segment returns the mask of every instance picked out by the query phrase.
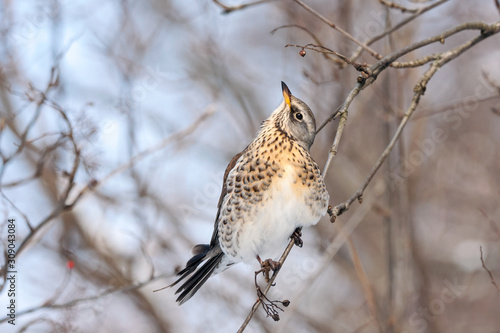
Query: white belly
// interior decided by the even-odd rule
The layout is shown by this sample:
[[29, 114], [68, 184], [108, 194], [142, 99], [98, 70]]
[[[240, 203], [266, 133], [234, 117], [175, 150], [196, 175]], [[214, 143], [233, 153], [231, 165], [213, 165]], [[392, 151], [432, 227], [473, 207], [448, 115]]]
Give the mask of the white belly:
[[316, 224], [326, 212], [327, 203], [321, 204], [319, 211], [317, 205], [308, 205], [305, 200], [310, 194], [311, 189], [298, 186], [293, 183], [296, 178], [291, 168], [286, 168], [282, 178], [275, 179], [265, 194], [262, 201], [255, 206], [240, 222], [240, 226], [237, 231], [236, 247], [237, 251], [233, 259], [237, 261], [252, 262], [258, 254], [262, 260], [269, 259], [277, 260], [283, 252], [292, 234], [297, 227], [307, 227]]

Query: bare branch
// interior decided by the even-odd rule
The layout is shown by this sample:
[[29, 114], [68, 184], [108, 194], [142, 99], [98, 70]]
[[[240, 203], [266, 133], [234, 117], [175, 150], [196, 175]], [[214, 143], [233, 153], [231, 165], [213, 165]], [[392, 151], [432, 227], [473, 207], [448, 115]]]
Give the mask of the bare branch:
[[337, 232], [334, 238], [329, 242], [320, 259], [321, 264], [314, 270], [308, 273], [308, 277], [295, 292], [291, 299], [293, 300], [289, 309], [290, 312], [295, 311], [300, 300], [307, 292], [317, 279], [321, 278], [321, 274], [344, 245], [359, 225], [365, 218], [374, 209], [381, 198], [386, 193], [387, 187], [383, 181], [379, 181], [374, 184], [374, 190], [367, 197], [365, 204], [356, 209], [343, 225], [334, 224], [337, 226]]
[[114, 176], [130, 168], [140, 161], [152, 154], [164, 148], [173, 142], [179, 141], [194, 132], [198, 127], [198, 126], [215, 113], [214, 109], [210, 108], [201, 115], [188, 127], [175, 133], [153, 146], [140, 152], [121, 165], [110, 172], [99, 181], [92, 181], [83, 188], [72, 202], [67, 204], [65, 208], [70, 209], [89, 191], [93, 191]]
[[[142, 282], [128, 285], [116, 288], [113, 288], [102, 291], [94, 295], [81, 298], [78, 298], [68, 302], [56, 304], [51, 303], [47, 303], [40, 306], [33, 307], [16, 313], [16, 318], [27, 314], [32, 313], [39, 311], [43, 309], [64, 309], [78, 305], [78, 304], [97, 300], [104, 297], [122, 292], [126, 292], [136, 290], [141, 288], [157, 280], [166, 276], [166, 273], [153, 278], [151, 278]], [[7, 318], [0, 319], [0, 323], [8, 321], [10, 317], [5, 317]]]
[[[327, 160], [323, 169], [323, 178], [325, 178], [328, 171], [331, 163], [333, 159], [336, 155], [338, 150], [338, 147], [340, 143], [347, 120], [348, 112], [347, 110], [354, 99], [359, 93], [363, 87], [363, 83], [358, 82], [347, 97], [339, 111], [340, 117], [341, 117], [339, 122], [334, 140], [329, 152]], [[339, 216], [334, 211], [334, 216]]]
[[[304, 31], [310, 35], [314, 40], [317, 47], [327, 49], [323, 45], [319, 38], [308, 29], [304, 27], [297, 25], [286, 25], [276, 28], [271, 31], [271, 34], [273, 34], [277, 31], [284, 28], [290, 28], [292, 27], [300, 29]], [[322, 52], [318, 50], [314, 51], [322, 53], [325, 58], [335, 63], [340, 65], [344, 64], [344, 61], [340, 60], [341, 59], [334, 58], [329, 55], [329, 52]], [[293, 46], [291, 45], [287, 45], [284, 47]], [[307, 44], [310, 45], [314, 45], [312, 44]]]
[[[455, 101], [451, 103], [447, 103], [441, 107], [430, 109], [423, 109], [420, 113], [413, 116], [412, 121], [428, 117], [431, 117], [444, 112], [453, 110], [458, 108], [465, 107], [470, 104], [470, 100], [464, 99], [460, 99], [462, 100]], [[500, 94], [498, 95], [493, 95], [477, 99], [477, 103], [479, 103], [497, 99], [500, 99]]]
[[[434, 43], [438, 42], [442, 43], [447, 38], [460, 32], [468, 30], [480, 30], [480, 35], [466, 43], [463, 44], [459, 47], [447, 52], [444, 52], [440, 54], [442, 58], [439, 62], [443, 59], [448, 59], [444, 64], [462, 53], [474, 45], [496, 33], [500, 30], [500, 22], [497, 22], [490, 25], [482, 22], [473, 22], [469, 23], [465, 23], [448, 30], [440, 34], [410, 45], [385, 57], [379, 61], [370, 68], [371, 72], [372, 80], [374, 80], [380, 71], [391, 64], [397, 59], [415, 50]], [[449, 57], [450, 52], [458, 54], [454, 57]], [[465, 48], [462, 51], [458, 48]], [[446, 57], [443, 55], [449, 55]]]
[[347, 242], [348, 246], [352, 259], [355, 270], [368, 306], [370, 312], [377, 324], [378, 328], [381, 333], [384, 332], [382, 323], [381, 322], [379, 314], [379, 311], [372, 288], [372, 287], [364, 269], [360, 258], [357, 251], [352, 237], [348, 237]]
[[[395, 25], [391, 28], [371, 38], [363, 44], [368, 46], [398, 30], [404, 26], [428, 11], [439, 6], [450, 0], [441, 0], [428, 6], [420, 9], [414, 14], [406, 19]], [[350, 59], [354, 60], [359, 57], [364, 49], [362, 47], [358, 47], [358, 48], [353, 54]]]
[[480, 209], [479, 208], [480, 213], [487, 219], [489, 223], [491, 228], [493, 231], [497, 236], [500, 240], [500, 228], [492, 218], [488, 216], [484, 210]]
[[486, 81], [490, 84], [490, 86], [494, 88], [500, 93], [500, 83], [495, 81], [487, 72], [483, 71], [482, 74], [482, 75]]
[[[426, 45], [440, 39], [443, 35], [447, 37], [460, 31], [471, 29], [477, 29], [481, 30], [480, 35], [449, 51], [443, 52], [440, 56], [423, 75], [415, 86], [413, 99], [390, 142], [373, 167], [363, 183], [357, 191], [345, 202], [334, 207], [334, 212], [337, 216], [349, 208], [356, 199], [361, 200], [364, 191], [372, 179], [393, 148], [409, 119], [418, 106], [421, 97], [424, 93], [428, 82], [437, 71], [441, 67], [467, 50], [479, 42], [500, 31], [500, 21], [491, 25], [480, 23], [467, 23], [454, 28], [442, 34], [412, 45], [384, 58], [371, 67], [370, 70], [374, 76], [370, 77], [371, 82], [376, 79], [376, 74], [388, 66], [390, 62], [420, 46]], [[358, 93], [360, 83], [358, 83], [351, 93]], [[335, 140], [332, 148], [335, 146]]]
[[335, 110], [318, 128], [316, 132], [316, 134], [320, 132], [326, 125], [334, 119], [336, 118], [336, 117], [339, 113], [342, 106], [343, 105], [339, 105]]
[[342, 34], [342, 35], [356, 44], [364, 50], [371, 54], [375, 59], [381, 59], [381, 55], [379, 54], [368, 46], [364, 44], [358, 40], [350, 34], [330, 21], [322, 15], [304, 3], [300, 0], [293, 0], [305, 9], [335, 30]]
[[[293, 239], [291, 239], [280, 259], [278, 269], [274, 273], [270, 279], [263, 292], [261, 293], [265, 296], [273, 284], [279, 272], [295, 243]], [[239, 333], [243, 332], [257, 310], [261, 303], [261, 299], [257, 299], [252, 308], [250, 312], [241, 326], [237, 332]]]
[[[65, 203], [69, 195], [69, 191], [73, 185], [68, 187], [65, 194], [56, 207], [47, 217], [43, 219], [23, 241], [18, 248], [17, 255], [20, 255], [32, 242], [43, 234], [46, 229], [47, 224], [62, 213], [64, 211], [72, 209], [76, 204], [84, 195], [93, 191], [112, 177], [128, 169], [144, 158], [162, 149], [168, 145], [184, 138], [196, 130], [200, 124], [216, 112], [212, 109], [210, 109], [205, 112], [189, 126], [185, 129], [177, 132], [166, 138], [157, 144], [139, 153], [123, 164], [110, 172], [99, 181], [94, 180], [90, 182], [82, 189], [79, 192], [71, 203]], [[0, 272], [5, 275], [6, 270], [4, 266]], [[74, 169], [72, 173], [77, 173]]]
[[[339, 58], [342, 63], [348, 64], [352, 66], [358, 71], [364, 73], [368, 75], [367, 70], [367, 64], [363, 64], [352, 61], [345, 56], [322, 45], [308, 44], [304, 46], [300, 45], [291, 44], [287, 44], [284, 48], [291, 47], [295, 47], [303, 49], [301, 50], [307, 49], [312, 50], [316, 52], [321, 53], [325, 55], [332, 54]], [[302, 56], [305, 56], [305, 53], [303, 53]], [[339, 61], [334, 61], [337, 62]]]
[[483, 255], [482, 246], [480, 246], [480, 261], [481, 259], [482, 266], [486, 272], [487, 272], [490, 278], [491, 283], [495, 286], [498, 291], [500, 291], [500, 288], [496, 282], [491, 271], [487, 268], [483, 259]]
[[404, 13], [406, 12], [411, 13], [417, 13], [418, 11], [418, 9], [414, 9], [408, 8], [390, 1], [384, 0], [379, 0], [380, 3], [385, 6], [393, 9], [397, 9]]
[[260, 0], [253, 2], [238, 5], [234, 6], [229, 6], [225, 5], [218, 0], [213, 0], [214, 3], [223, 9], [222, 13], [224, 14], [228, 14], [234, 11], [242, 10], [243, 9], [256, 5], [262, 4], [267, 2], [276, 1], [274, 0]]
[[[421, 98], [425, 92], [427, 84], [436, 72], [443, 66], [450, 61], [456, 58], [464, 52], [476, 44], [500, 31], [500, 21], [491, 25], [483, 23], [467, 23], [460, 25], [441, 34], [413, 44], [407, 47], [393, 53], [381, 59], [368, 69], [368, 77], [358, 76], [358, 81], [338, 111], [333, 114], [340, 114], [341, 118], [339, 122], [333, 144], [330, 149], [327, 161], [323, 170], [323, 177], [325, 177], [331, 163], [337, 152], [347, 120], [349, 106], [357, 95], [365, 88], [373, 83], [381, 72], [387, 68], [400, 57], [414, 50], [438, 41], [442, 41], [446, 38], [461, 31], [468, 30], [481, 30], [480, 35], [451, 50], [443, 52], [433, 57], [435, 58], [429, 69], [425, 72], [415, 86], [413, 99], [390, 142], [373, 167], [363, 183], [360, 187], [347, 201], [336, 206], [330, 211], [332, 223], [334, 218], [349, 209], [350, 205], [356, 200], [362, 201], [362, 196], [364, 191], [395, 145], [409, 119], [418, 106]], [[246, 319], [238, 331], [242, 332], [251, 320], [261, 301], [259, 298], [255, 303]], [[281, 267], [291, 250], [294, 244], [292, 239], [288, 245], [279, 262]], [[279, 270], [277, 270], [263, 292], [265, 296], [279, 272]], [[295, 1], [302, 5], [301, 0], [293, 0]], [[325, 18], [316, 15], [325, 22]]]
[[[467, 11], [454, 9], [450, 0], [377, 0], [338, 3], [341, 12], [331, 12], [333, 7], [302, 0], [275, 2], [271, 0], [213, 0], [208, 3], [216, 12], [228, 14], [263, 4], [268, 11], [230, 21], [246, 31], [217, 37], [223, 14], [210, 21], [203, 17], [192, 25], [189, 13], [179, 13], [167, 2], [156, 2], [155, 6], [136, 8], [125, 1], [117, 2], [110, 18], [114, 26], [104, 32], [96, 28], [82, 52], [92, 55], [86, 66], [66, 66], [60, 83], [56, 65], [49, 74], [40, 71], [60, 62], [61, 30], [69, 12], [92, 13], [92, 6], [55, 3], [24, 13], [15, 4], [5, 7], [4, 61], [0, 71], [0, 198], [3, 215], [19, 219], [15, 245], [24, 259], [50, 259], [54, 265], [72, 264], [57, 268], [58, 282], [41, 279], [48, 291], [32, 307], [16, 309], [21, 331], [46, 326], [48, 331], [74, 331], [81, 323], [80, 307], [99, 313], [101, 303], [118, 298], [136, 304], [134, 311], [146, 316], [149, 331], [168, 331], [179, 322], [165, 315], [164, 306], [151, 301], [148, 288], [138, 289], [140, 282], [152, 277], [193, 239], [183, 226], [192, 214], [205, 215], [221, 178], [209, 172], [192, 194], [150, 182], [183, 172], [180, 161], [165, 161], [165, 168], [157, 168], [156, 155], [175, 146], [181, 154], [206, 124], [201, 124], [187, 139], [174, 126], [184, 114], [177, 108], [157, 109], [158, 105], [170, 105], [173, 97], [178, 107], [194, 109], [210, 94], [237, 120], [241, 105], [252, 125], [261, 116], [263, 99], [251, 94], [249, 84], [265, 77], [255, 66], [270, 70], [269, 63], [259, 63], [267, 55], [261, 31], [248, 20], [265, 17], [277, 21], [275, 32], [285, 27], [292, 52], [306, 58], [298, 64], [283, 63], [281, 71], [308, 80], [323, 89], [313, 107], [333, 101], [316, 132], [320, 133], [335, 118], [338, 122], [316, 141], [326, 153], [323, 172], [336, 205], [348, 199], [346, 206], [336, 207], [334, 218], [364, 198], [363, 203], [335, 225], [331, 238], [320, 231], [328, 225], [319, 225], [318, 243], [312, 256], [290, 271], [292, 279], [279, 269], [267, 283], [256, 274], [258, 297], [250, 301], [240, 332], [263, 322], [262, 309], [274, 318], [287, 301], [272, 301], [274, 282], [291, 302], [276, 330], [284, 333], [292, 319], [315, 331], [331, 330], [324, 316], [331, 307], [337, 315], [330, 320], [356, 331], [412, 331], [423, 317], [410, 317], [412, 309], [429, 308], [441, 278], [414, 245], [407, 212], [434, 214], [420, 203], [428, 198], [420, 195], [410, 202], [407, 196], [417, 190], [450, 189], [456, 185], [447, 178], [428, 186], [425, 172], [437, 162], [436, 177], [449, 170], [444, 163], [461, 156], [467, 160], [455, 160], [457, 177], [479, 165], [480, 170], [459, 186], [473, 186], [454, 198], [443, 195], [430, 205], [446, 202], [455, 205], [471, 203], [481, 211], [486, 238], [498, 239], [499, 225], [494, 216], [498, 161], [494, 157], [495, 142], [489, 122], [500, 120], [500, 84], [491, 76], [478, 77], [469, 71], [490, 60], [494, 45], [488, 42], [489, 50], [474, 45], [498, 30], [497, 26], [480, 23], [460, 24]], [[304, 311], [304, 299], [315, 301], [310, 289], [332, 274], [349, 274], [356, 296], [347, 306], [335, 288], [342, 287], [336, 282], [328, 292], [336, 297], [319, 302], [317, 312]], [[433, 92], [424, 111], [421, 98], [438, 74], [451, 75], [460, 85]], [[451, 140], [422, 151], [428, 135], [442, 130], [467, 144], [450, 151]], [[422, 35], [437, 28], [433, 22], [417, 22], [434, 11], [449, 16], [453, 29]], [[389, 191], [390, 182], [380, 174], [384, 167], [412, 176], [394, 191]], [[160, 36], [165, 29], [177, 28], [183, 37], [181, 44], [165, 45]], [[496, 288], [500, 286], [496, 270], [486, 264], [491, 258], [481, 250], [481, 263]], [[447, 315], [432, 320], [425, 318], [430, 330], [436, 331], [449, 316], [458, 315], [447, 305]], [[330, 182], [338, 180], [331, 169], [338, 163], [348, 169], [340, 188]], [[106, 85], [92, 84], [100, 76], [85, 77], [84, 67], [101, 69]], [[359, 135], [370, 141], [369, 154], [357, 154], [349, 148], [360, 144]], [[201, 144], [220, 154], [232, 149], [209, 140]], [[455, 112], [407, 126], [410, 121], [456, 108]], [[352, 262], [332, 257], [349, 246]], [[368, 228], [352, 233], [368, 219], [378, 231], [373, 235]], [[295, 243], [291, 239], [279, 262], [284, 265]], [[469, 48], [478, 50], [462, 61], [451, 60]], [[233, 295], [215, 295], [215, 303], [231, 303]], [[422, 280], [404, 279], [420, 265]], [[89, 203], [105, 224], [84, 213]], [[234, 135], [209, 131], [202, 136], [215, 139]], [[352, 45], [351, 50], [340, 55], [336, 41]], [[410, 161], [413, 151], [421, 153], [421, 168]], [[413, 303], [402, 304], [404, 295], [421, 294]], [[376, 81], [383, 71], [382, 80], [362, 97], [362, 91]], [[33, 45], [41, 52], [17, 58]], [[230, 308], [221, 317], [235, 318], [238, 308]], [[455, 216], [464, 223], [469, 216], [454, 208]], [[355, 242], [364, 240], [362, 248], [355, 248], [349, 237], [353, 233]], [[149, 14], [150, 25], [140, 25], [142, 14]], [[500, 7], [500, 0], [492, 0], [490, 12]], [[241, 45], [253, 47], [252, 52], [241, 54]], [[365, 259], [377, 259], [376, 265], [363, 266]], [[52, 319], [30, 320], [46, 312]], [[197, 4], [195, 13], [203, 13], [207, 6]], [[158, 50], [165, 47], [168, 57], [158, 57]], [[487, 330], [495, 329], [494, 323], [483, 320]], [[475, 14], [491, 14], [485, 5]], [[0, 289], [9, 289], [6, 279], [0, 280]], [[199, 323], [185, 322], [192, 327], [178, 327], [190, 331]], [[103, 215], [120, 213], [112, 222]], [[107, 186], [119, 178], [121, 187]], [[171, 69], [171, 56], [180, 65]], [[25, 278], [32, 279], [37, 273], [26, 272]], [[407, 132], [411, 145], [402, 144]], [[42, 248], [47, 257], [29, 247]], [[100, 164], [105, 173], [95, 176]], [[443, 67], [449, 60], [455, 63], [448, 69]], [[481, 113], [491, 107], [495, 115]], [[350, 141], [349, 122], [355, 135]], [[187, 83], [193, 80], [200, 82], [196, 87]], [[352, 77], [351, 66], [360, 73]], [[24, 17], [32, 12], [42, 17]], [[382, 281], [373, 285], [372, 276]], [[50, 36], [38, 42], [36, 36]], [[455, 71], [458, 62], [465, 69]], [[346, 152], [345, 158], [334, 160]]]

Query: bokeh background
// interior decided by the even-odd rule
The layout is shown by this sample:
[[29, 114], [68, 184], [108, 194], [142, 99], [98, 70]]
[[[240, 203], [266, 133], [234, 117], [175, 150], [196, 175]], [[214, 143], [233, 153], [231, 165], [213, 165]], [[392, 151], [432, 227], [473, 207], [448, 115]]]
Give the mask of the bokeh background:
[[[23, 246], [17, 257], [17, 325], [0, 322], [0, 332], [236, 332], [255, 302], [254, 271], [259, 267], [240, 264], [209, 280], [192, 300], [178, 308], [173, 290], [152, 291], [172, 283], [176, 271], [189, 259], [192, 245], [210, 241], [224, 169], [230, 159], [253, 139], [262, 121], [282, 102], [280, 81], [286, 81], [293, 94], [308, 103], [320, 125], [346, 97], [360, 75], [351, 67], [343, 67], [313, 51], [299, 57], [299, 49], [284, 45], [315, 43], [311, 35], [302, 29], [285, 25], [300, 25], [314, 34], [326, 47], [349, 56], [357, 46], [293, 1], [271, 1], [226, 13], [213, 1], [147, 0], [143, 1], [1, 0], [0, 5], [0, 56], [1, 168], [0, 231], [2, 248], [7, 249], [7, 218], [16, 219], [17, 246]], [[500, 332], [500, 290], [493, 284], [480, 258], [500, 285], [500, 36], [492, 36], [442, 68], [431, 80], [419, 106], [388, 159], [367, 188], [361, 205], [357, 202], [332, 225], [325, 217], [317, 226], [303, 231], [304, 248], [293, 249], [268, 296], [272, 299], [289, 299], [291, 303], [274, 323], [260, 308], [246, 332]], [[333, 206], [345, 201], [356, 191], [390, 140], [413, 95], [413, 88], [428, 65], [413, 69], [388, 69], [353, 101], [340, 148], [326, 178]], [[498, 22], [500, 14], [494, 0], [451, 0], [447, 1], [395, 1], [409, 9], [436, 6], [372, 45], [382, 56], [465, 22]], [[372, 0], [310, 0], [307, 4], [362, 42], [414, 15]], [[312, 148], [313, 156], [322, 169], [336, 131], [336, 120], [320, 131]], [[403, 57], [408, 60], [452, 48], [477, 35], [478, 31], [467, 31]], [[1, 319], [9, 300], [5, 281], [2, 277]], [[373, 64], [375, 59], [362, 53], [358, 61]], [[226, 0], [225, 5], [238, 5], [243, 2]]]

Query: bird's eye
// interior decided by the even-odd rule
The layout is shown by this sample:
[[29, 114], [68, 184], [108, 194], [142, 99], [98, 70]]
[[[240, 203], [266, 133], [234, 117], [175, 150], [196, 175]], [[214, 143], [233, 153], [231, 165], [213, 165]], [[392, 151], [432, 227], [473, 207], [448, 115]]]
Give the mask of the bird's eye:
[[303, 118], [303, 117], [302, 113], [299, 112], [295, 114], [295, 118], [298, 120], [302, 120]]

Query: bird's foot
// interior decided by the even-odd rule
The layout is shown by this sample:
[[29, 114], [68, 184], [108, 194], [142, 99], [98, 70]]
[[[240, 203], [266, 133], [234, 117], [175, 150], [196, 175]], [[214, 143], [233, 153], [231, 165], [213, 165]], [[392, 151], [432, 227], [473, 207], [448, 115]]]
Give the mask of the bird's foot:
[[273, 277], [279, 269], [280, 269], [281, 265], [280, 263], [271, 259], [261, 260], [259, 256], [257, 256], [257, 260], [258, 260], [261, 266], [260, 270], [256, 272], [256, 275], [260, 273], [263, 273], [266, 283], [270, 281], [270, 277], [269, 275], [270, 271], [273, 271]]
[[301, 238], [302, 234], [301, 232], [301, 228], [299, 227], [300, 228], [296, 228], [294, 232], [290, 237], [292, 239], [293, 239], [296, 246], [301, 247], [303, 246], [303, 242]]
[[333, 223], [335, 222], [337, 216], [341, 214], [341, 212], [336, 210], [336, 208], [334, 208], [330, 205], [329, 204], [327, 211], [330, 217], [330, 222]]

